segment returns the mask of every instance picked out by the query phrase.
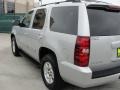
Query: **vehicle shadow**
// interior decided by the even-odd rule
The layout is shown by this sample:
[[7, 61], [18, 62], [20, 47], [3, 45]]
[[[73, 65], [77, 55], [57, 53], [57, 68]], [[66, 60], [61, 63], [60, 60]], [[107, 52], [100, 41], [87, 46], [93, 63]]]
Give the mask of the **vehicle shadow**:
[[40, 69], [40, 63], [38, 62], [34, 59], [25, 53], [24, 51], [20, 50], [20, 56], [22, 56], [26, 59], [25, 60], [33, 64], [35, 68], [36, 67], [38, 69]]
[[[62, 90], [103, 90], [104, 89], [104, 90], [107, 90], [110, 89], [112, 84], [105, 84], [106, 85], [96, 86], [96, 87], [86, 88], [84, 89], [84, 88], [82, 88], [66, 83], [64, 84], [64, 87], [62, 88]], [[20, 55], [23, 56], [23, 58], [25, 58], [26, 61], [27, 62], [31, 63], [33, 67], [35, 67], [36, 69], [39, 69], [40, 72], [40, 63], [37, 62], [37, 61], [35, 61], [34, 59], [25, 53], [25, 52], [21, 51]], [[41, 76], [41, 75], [40, 75]], [[41, 78], [41, 77], [40, 78]], [[117, 90], [117, 89], [116, 90]]]
[[81, 88], [70, 84], [66, 83], [64, 88], [62, 89], [65, 90], [96, 90], [105, 89], [106, 88], [106, 90], [109, 90], [107, 88], [109, 88], [109, 84], [107, 84], [99, 86], [88, 88]]

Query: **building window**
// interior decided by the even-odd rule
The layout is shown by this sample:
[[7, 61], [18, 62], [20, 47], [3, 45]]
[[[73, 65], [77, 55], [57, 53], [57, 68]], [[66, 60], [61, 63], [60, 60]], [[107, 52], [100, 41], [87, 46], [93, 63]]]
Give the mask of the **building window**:
[[0, 14], [9, 13], [15, 13], [15, 0], [0, 0]]
[[15, 4], [14, 0], [8, 0], [7, 5], [7, 13], [15, 13]]
[[0, 14], [3, 14], [4, 12], [4, 7], [3, 9], [4, 4], [3, 6], [3, 0], [0, 0]]

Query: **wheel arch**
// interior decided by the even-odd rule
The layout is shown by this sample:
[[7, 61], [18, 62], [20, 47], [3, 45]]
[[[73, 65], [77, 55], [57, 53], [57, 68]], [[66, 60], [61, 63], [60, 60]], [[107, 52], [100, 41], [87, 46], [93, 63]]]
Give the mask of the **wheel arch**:
[[11, 36], [11, 38], [16, 36], [12, 33]]
[[57, 58], [56, 53], [52, 50], [46, 47], [41, 47], [39, 50], [39, 59], [41, 63], [41, 59], [47, 54], [51, 54], [55, 56], [55, 57], [57, 61]]

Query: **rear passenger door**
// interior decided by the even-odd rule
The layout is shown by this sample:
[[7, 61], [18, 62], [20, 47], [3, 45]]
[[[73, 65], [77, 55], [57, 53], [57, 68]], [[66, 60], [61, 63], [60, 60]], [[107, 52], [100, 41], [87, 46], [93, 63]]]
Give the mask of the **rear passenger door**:
[[37, 60], [39, 60], [39, 48], [41, 47], [44, 35], [45, 27], [44, 28], [46, 18], [46, 14], [47, 10], [45, 9], [39, 9], [37, 10], [36, 10], [33, 20], [30, 31], [29, 32], [30, 36], [28, 41], [30, 41], [29, 45], [30, 51], [30, 55], [36, 59]]

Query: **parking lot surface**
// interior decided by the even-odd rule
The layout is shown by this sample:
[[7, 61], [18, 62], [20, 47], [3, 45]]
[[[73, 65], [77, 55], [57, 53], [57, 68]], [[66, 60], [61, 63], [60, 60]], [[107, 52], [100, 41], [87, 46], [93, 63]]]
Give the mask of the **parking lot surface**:
[[[40, 68], [39, 64], [32, 59], [28, 57], [24, 54], [21, 55], [23, 56], [18, 57], [14, 57], [11, 51], [10, 42], [10, 34], [6, 34], [0, 33], [0, 90], [49, 90], [45, 87], [40, 74]], [[120, 80], [119, 80], [115, 82], [112, 82], [109, 84], [101, 86], [85, 89], [80, 88], [75, 86], [70, 85], [66, 85], [64, 89], [62, 90], [120, 90]]]

